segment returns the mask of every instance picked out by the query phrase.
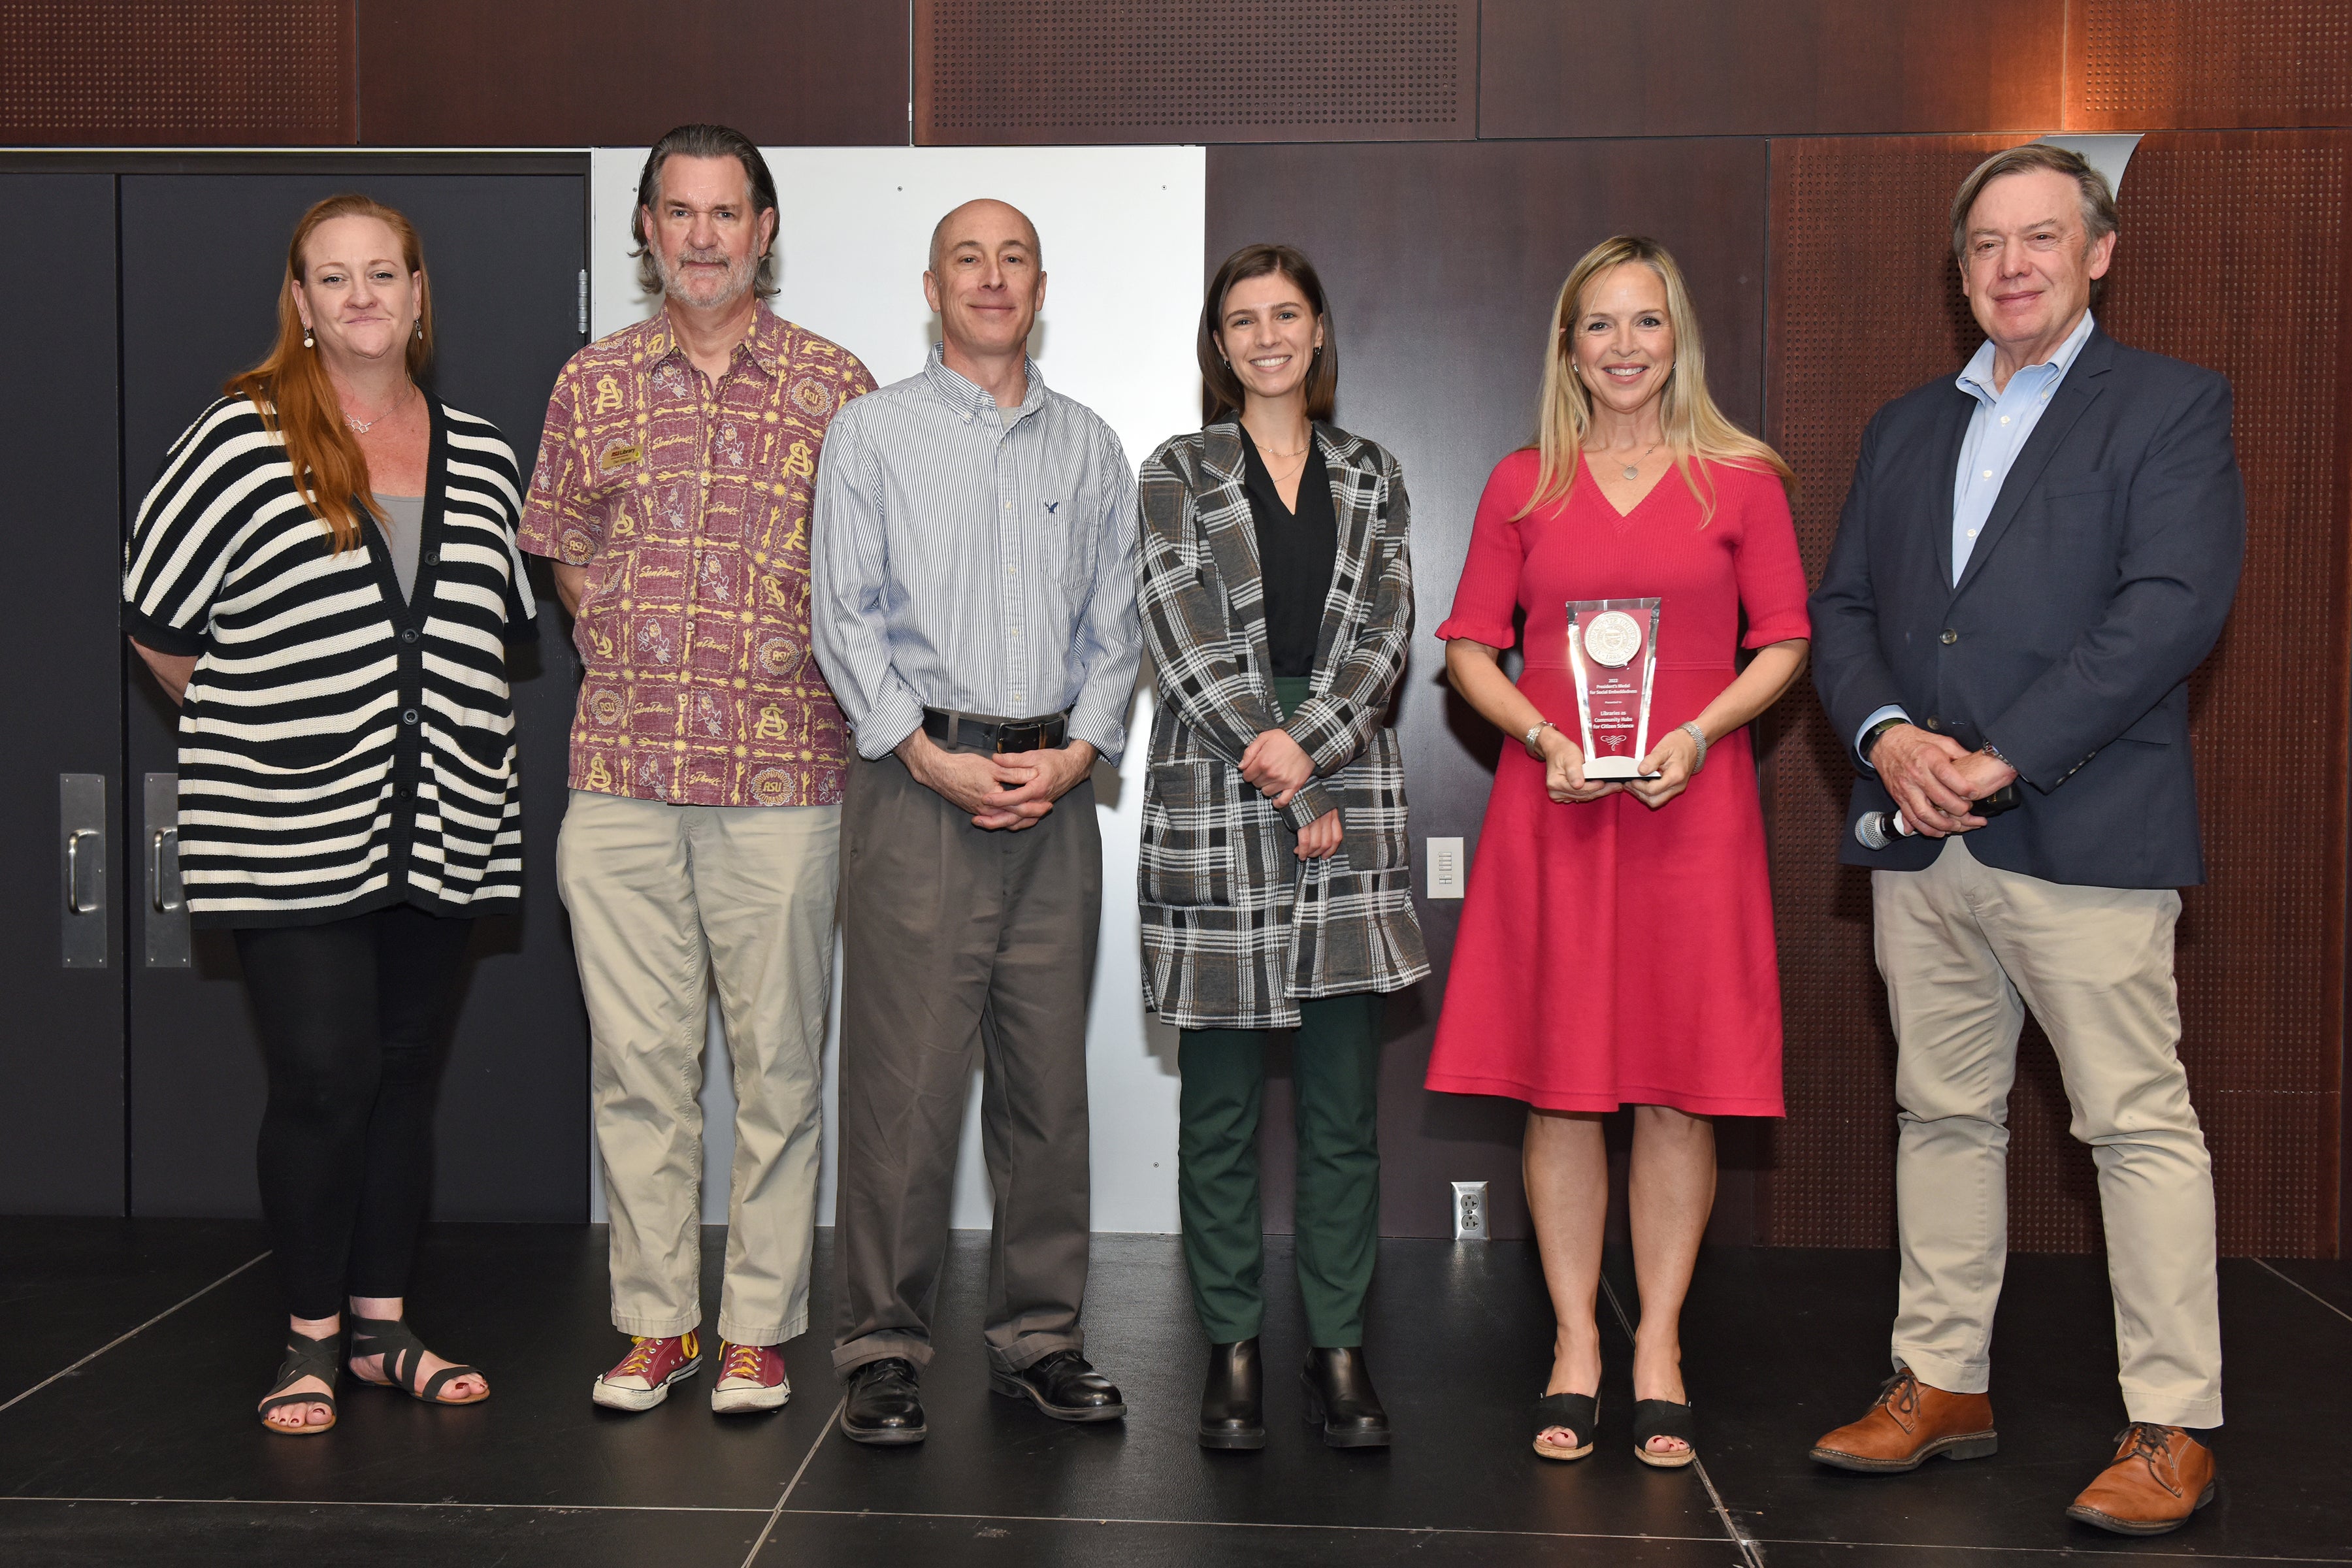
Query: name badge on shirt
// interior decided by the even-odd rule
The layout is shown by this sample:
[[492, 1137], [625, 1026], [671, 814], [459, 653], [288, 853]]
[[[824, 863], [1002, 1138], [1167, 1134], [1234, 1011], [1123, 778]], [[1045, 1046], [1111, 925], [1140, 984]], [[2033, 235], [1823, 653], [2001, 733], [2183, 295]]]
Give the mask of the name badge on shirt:
[[642, 458], [642, 447], [635, 442], [614, 441], [607, 445], [600, 454], [599, 466], [601, 471], [606, 473], [615, 472], [639, 463]]

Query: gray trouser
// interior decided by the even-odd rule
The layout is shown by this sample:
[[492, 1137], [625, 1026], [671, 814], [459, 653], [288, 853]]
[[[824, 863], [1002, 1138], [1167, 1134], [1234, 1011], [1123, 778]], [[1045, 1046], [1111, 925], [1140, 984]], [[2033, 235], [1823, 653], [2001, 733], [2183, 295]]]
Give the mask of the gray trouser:
[[1058, 1350], [1082, 1348], [1080, 1313], [1088, 1261], [1089, 1162], [1085, 1037], [1102, 893], [1100, 840], [1091, 782], [1080, 783], [1031, 829], [990, 832], [912, 777], [897, 756], [852, 763], [844, 802], [841, 906], [844, 975], [838, 1124], [836, 1371], [894, 1356], [927, 1365], [933, 1350], [929, 1321], [949, 1238], [952, 1176], [975, 1050], [985, 1059], [982, 1131], [993, 1205], [984, 1335], [992, 1364], [1015, 1372]]

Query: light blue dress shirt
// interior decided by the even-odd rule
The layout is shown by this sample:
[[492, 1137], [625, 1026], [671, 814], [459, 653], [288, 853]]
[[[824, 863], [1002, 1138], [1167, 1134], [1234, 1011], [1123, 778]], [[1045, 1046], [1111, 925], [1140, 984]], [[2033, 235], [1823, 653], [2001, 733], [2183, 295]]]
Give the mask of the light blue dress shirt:
[[[1985, 341], [1958, 377], [1955, 384], [1977, 402], [1963, 438], [1955, 474], [1952, 518], [1952, 582], [1958, 583], [2016, 459], [2095, 325], [2087, 310], [2074, 330], [2046, 362], [2016, 369], [2004, 389], [1996, 390], [1993, 384], [1994, 344]], [[1889, 704], [1867, 715], [1853, 736], [1858, 757], [1863, 736], [1887, 718], [1910, 718], [1900, 705]]]
[[1118, 437], [1097, 414], [1047, 387], [1034, 361], [1026, 363], [1026, 397], [1016, 409], [999, 409], [990, 393], [947, 367], [938, 344], [921, 373], [846, 404], [829, 427], [818, 467], [811, 557], [814, 653], [866, 759], [883, 757], [921, 724], [925, 706], [1021, 721], [1069, 711], [1068, 736], [1087, 741], [1114, 766], [1121, 756], [1142, 647], [1136, 602], [1137, 485]]

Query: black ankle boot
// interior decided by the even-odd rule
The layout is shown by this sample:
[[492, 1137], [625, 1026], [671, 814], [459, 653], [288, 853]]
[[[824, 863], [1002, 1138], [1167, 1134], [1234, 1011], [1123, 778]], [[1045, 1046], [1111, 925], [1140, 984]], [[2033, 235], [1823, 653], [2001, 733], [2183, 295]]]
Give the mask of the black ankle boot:
[[1258, 1341], [1254, 1338], [1232, 1343], [1211, 1345], [1198, 1428], [1200, 1445], [1205, 1448], [1226, 1450], [1258, 1450], [1265, 1447], [1265, 1434], [1263, 1418], [1262, 1381]]
[[1388, 1447], [1391, 1436], [1385, 1411], [1374, 1388], [1360, 1348], [1312, 1348], [1301, 1373], [1308, 1424], [1321, 1424], [1325, 1445], [1343, 1448]]

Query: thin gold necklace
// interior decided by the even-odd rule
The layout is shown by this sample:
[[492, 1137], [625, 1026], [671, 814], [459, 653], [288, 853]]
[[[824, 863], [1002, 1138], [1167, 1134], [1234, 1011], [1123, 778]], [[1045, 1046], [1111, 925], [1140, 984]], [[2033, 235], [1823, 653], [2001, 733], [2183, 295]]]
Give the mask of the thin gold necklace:
[[1622, 479], [1628, 481], [1637, 480], [1640, 477], [1640, 468], [1639, 464], [1657, 450], [1659, 446], [1663, 444], [1663, 438], [1658, 442], [1654, 442], [1633, 461], [1621, 465], [1621, 472]]

